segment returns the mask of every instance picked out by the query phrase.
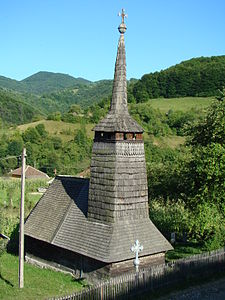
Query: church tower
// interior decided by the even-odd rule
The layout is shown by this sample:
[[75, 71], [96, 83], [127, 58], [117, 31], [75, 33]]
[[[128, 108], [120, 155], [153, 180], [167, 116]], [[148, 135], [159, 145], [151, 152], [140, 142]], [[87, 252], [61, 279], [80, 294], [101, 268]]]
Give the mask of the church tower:
[[127, 103], [126, 63], [124, 35], [126, 31], [124, 20], [125, 14], [122, 10], [122, 22], [119, 27], [120, 36], [116, 61], [111, 104], [110, 109], [106, 117], [97, 124], [94, 129], [95, 134], [92, 155], [90, 180], [71, 176], [58, 175], [31, 212], [25, 224], [26, 245], [26, 257], [30, 259], [37, 258], [36, 263], [40, 258], [46, 260], [50, 266], [53, 262], [66, 267], [75, 273], [96, 274], [103, 276], [115, 276], [134, 269], [133, 261], [135, 254], [131, 251], [136, 251], [136, 256], [141, 249], [140, 257], [134, 260], [140, 262], [140, 268], [165, 263], [165, 252], [173, 248], [151, 221], [149, 217], [147, 180], [142, 127], [129, 115]]
[[130, 115], [128, 111], [127, 100], [126, 61], [124, 35], [126, 31], [126, 26], [124, 22], [125, 13], [122, 10], [122, 22], [118, 28], [120, 35], [116, 60], [114, 77], [112, 97], [110, 109], [105, 118], [94, 128], [95, 134], [92, 155], [88, 207], [88, 219], [91, 220], [105, 223], [128, 222], [132, 222], [138, 219], [149, 218], [148, 211], [148, 201], [147, 182], [143, 136], [143, 129]]

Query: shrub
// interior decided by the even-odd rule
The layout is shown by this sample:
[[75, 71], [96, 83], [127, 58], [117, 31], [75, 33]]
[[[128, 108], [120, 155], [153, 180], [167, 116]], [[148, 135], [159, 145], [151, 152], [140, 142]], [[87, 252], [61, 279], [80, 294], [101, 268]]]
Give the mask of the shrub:
[[153, 222], [159, 230], [168, 236], [168, 234], [172, 232], [177, 232], [178, 236], [182, 236], [184, 232], [190, 232], [191, 229], [189, 220], [190, 216], [190, 213], [188, 209], [186, 209], [184, 202], [180, 200], [176, 201], [176, 202], [168, 200], [166, 203], [164, 201], [155, 199], [150, 201], [150, 217]]
[[224, 246], [225, 242], [225, 226], [224, 213], [220, 213], [219, 209], [213, 204], [206, 203], [202, 204], [199, 204], [196, 208], [191, 216], [190, 220], [191, 228], [191, 236], [199, 242], [203, 243], [204, 247], [208, 250], [212, 250], [220, 248]]

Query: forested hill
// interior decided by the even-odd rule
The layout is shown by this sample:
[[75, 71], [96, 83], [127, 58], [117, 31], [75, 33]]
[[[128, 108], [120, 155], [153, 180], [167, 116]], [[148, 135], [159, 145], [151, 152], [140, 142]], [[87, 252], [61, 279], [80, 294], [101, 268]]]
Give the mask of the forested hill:
[[144, 75], [137, 83], [130, 87], [130, 94], [133, 101], [140, 102], [144, 102], [151, 98], [155, 98], [162, 97], [167, 98], [193, 96], [212, 96], [216, 94], [218, 90], [225, 86], [225, 55], [221, 56], [217, 56], [194, 58], [180, 63], [165, 70]]
[[0, 76], [0, 88], [8, 89], [13, 90], [18, 92], [22, 92], [26, 90], [26, 86], [22, 83], [19, 81], [2, 76]]
[[91, 82], [87, 80], [82, 78], [75, 78], [69, 75], [60, 73], [47, 72], [41, 71], [21, 81], [22, 84], [25, 84], [27, 92], [33, 93], [36, 94], [40, 94], [52, 92], [74, 86], [84, 84], [88, 84]]
[[[8, 96], [12, 99], [28, 104], [38, 111], [45, 115], [58, 111], [62, 113], [69, 111], [70, 107], [75, 104], [80, 105], [83, 109], [102, 101], [102, 99], [108, 99], [112, 92], [112, 80], [103, 80], [96, 82], [90, 82], [81, 78], [77, 78], [64, 74], [48, 72], [39, 72], [21, 81], [13, 80], [0, 75], [0, 88], [4, 89], [4, 97], [1, 93], [1, 103], [2, 107], [1, 111], [6, 110], [12, 117], [6, 100]], [[144, 102], [151, 98], [157, 98], [162, 97], [166, 98], [194, 96], [215, 96], [218, 89], [222, 90], [225, 85], [225, 56], [217, 56], [208, 58], [206, 57], [196, 58], [186, 61], [162, 71], [144, 75], [140, 80], [130, 80], [128, 83], [128, 102]], [[18, 120], [23, 121], [13, 108], [15, 116], [15, 123], [13, 118], [9, 118], [11, 122], [18, 124]], [[5, 112], [2, 119], [6, 119]], [[25, 118], [24, 121], [31, 121]]]
[[86, 108], [101, 101], [103, 99], [108, 97], [112, 92], [112, 80], [100, 80], [102, 81], [95, 82], [88, 85], [81, 85], [73, 88], [69, 88], [48, 94], [44, 94], [41, 98], [51, 99], [57, 106], [60, 112], [64, 112], [69, 109], [71, 105], [76, 104], [80, 105], [82, 108]]
[[4, 123], [11, 124], [21, 124], [31, 122], [32, 119], [36, 116], [41, 115], [41, 113], [39, 110], [28, 104], [23, 102], [21, 98], [17, 94], [6, 91], [0, 88], [0, 124]]
[[[59, 112], [64, 113], [68, 111], [72, 105], [77, 104], [81, 106], [81, 108], [86, 108], [108, 97], [112, 91], [112, 80], [103, 80], [96, 83], [76, 85], [77, 86], [39, 95], [14, 91], [13, 90], [0, 87], [0, 118], [5, 122], [11, 124], [20, 124], [29, 122], [41, 115], [46, 116], [50, 113], [58, 111]], [[27, 112], [33, 110], [32, 114]]]
[[41, 71], [26, 78], [21, 81], [14, 80], [0, 75], [0, 87], [3, 88], [19, 92], [36, 94], [40, 95], [44, 93], [49, 93], [53, 92], [70, 87], [80, 85], [85, 85], [91, 83], [91, 82], [85, 79], [81, 78], [75, 78], [71, 76], [66, 74], [49, 72]]

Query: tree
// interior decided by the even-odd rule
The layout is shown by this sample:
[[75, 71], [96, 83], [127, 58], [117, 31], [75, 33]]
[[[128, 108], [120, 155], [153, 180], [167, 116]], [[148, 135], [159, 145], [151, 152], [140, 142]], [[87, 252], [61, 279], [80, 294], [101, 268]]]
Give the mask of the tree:
[[213, 102], [213, 103], [209, 108], [205, 119], [190, 130], [192, 134], [191, 140], [188, 142], [192, 147], [193, 158], [190, 164], [190, 173], [193, 183], [192, 193], [198, 196], [198, 201], [209, 201], [215, 203], [215, 202], [220, 206], [225, 198], [225, 153], [225, 107], [224, 94], [223, 96]]
[[212, 143], [218, 143], [224, 146], [225, 142], [225, 102], [224, 98], [219, 97], [219, 99], [216, 99], [209, 108], [205, 119], [201, 122], [195, 126], [191, 128], [190, 132], [188, 133], [192, 135], [192, 137], [190, 143], [191, 145], [196, 146], [206, 146]]
[[134, 86], [133, 90], [133, 94], [135, 98], [137, 103], [141, 102], [145, 102], [149, 100], [149, 95], [147, 91], [146, 87], [142, 81], [138, 81]]
[[80, 105], [76, 104], [73, 104], [70, 108], [69, 113], [74, 113], [72, 114], [78, 115], [82, 113], [82, 111]]
[[225, 107], [224, 92], [223, 96], [218, 99], [209, 107], [207, 115], [204, 121], [195, 126], [191, 129], [192, 137], [189, 143], [192, 147], [192, 159], [189, 165], [189, 181], [190, 191], [187, 205], [193, 210], [195, 217], [193, 223], [193, 232], [194, 237], [201, 241], [203, 241], [206, 247], [210, 249], [225, 245], [225, 224], [224, 220], [225, 208], [225, 151]]
[[17, 156], [21, 154], [22, 152], [23, 144], [23, 140], [21, 136], [19, 134], [18, 136], [14, 136], [9, 142], [8, 144], [8, 148], [7, 151], [8, 155], [15, 155]]
[[135, 119], [143, 126], [148, 133], [148, 134], [152, 134], [158, 136], [164, 136], [170, 133], [170, 129], [168, 125], [166, 123], [166, 119], [164, 115], [158, 110], [153, 109], [149, 104], [150, 103], [142, 103], [140, 104], [131, 104], [129, 110], [132, 116]]
[[22, 134], [22, 135], [24, 142], [39, 143], [40, 141], [40, 135], [36, 128], [30, 127]]
[[174, 111], [170, 110], [169, 111], [167, 115], [168, 116], [168, 120], [167, 122], [171, 129], [175, 130], [176, 134], [182, 136], [185, 134], [185, 127], [196, 119], [196, 117], [193, 112]]
[[35, 128], [41, 137], [46, 138], [48, 135], [48, 133], [45, 128], [44, 124], [38, 124]]
[[162, 71], [148, 74], [145, 74], [141, 79], [134, 83], [132, 90], [134, 96], [137, 102], [144, 102], [151, 98], [166, 97], [166, 98], [173, 97], [198, 96], [209, 96], [216, 95], [217, 89], [221, 89], [225, 82], [225, 56], [211, 57], [204, 57], [196, 58], [186, 61]]
[[57, 150], [61, 149], [62, 147], [62, 143], [63, 145], [62, 140], [60, 137], [55, 137], [57, 136], [51, 138], [51, 139], [53, 143], [54, 149]]
[[3, 130], [4, 126], [4, 124], [2, 118], [0, 116], [0, 130]]
[[61, 121], [61, 117], [62, 117], [60, 112], [54, 112], [50, 114], [47, 116], [47, 118], [48, 120]]

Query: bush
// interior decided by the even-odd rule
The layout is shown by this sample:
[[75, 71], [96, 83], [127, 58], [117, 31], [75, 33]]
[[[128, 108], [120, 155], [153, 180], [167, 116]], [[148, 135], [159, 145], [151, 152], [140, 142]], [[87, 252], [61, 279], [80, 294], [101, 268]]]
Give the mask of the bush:
[[62, 116], [61, 117], [61, 113], [59, 112], [54, 112], [52, 113], [47, 116], [47, 120], [49, 120], [60, 121]]
[[162, 113], [158, 110], [153, 109], [149, 104], [150, 103], [143, 103], [141, 104], [131, 104], [129, 109], [130, 113], [134, 119], [136, 119], [137, 122], [142, 125], [147, 132], [149, 134], [157, 136], [165, 136], [171, 133], [172, 133], [167, 123], [166, 118]]
[[225, 225], [224, 214], [220, 212], [214, 204], [205, 203], [203, 204], [199, 204], [196, 208], [191, 216], [190, 221], [191, 227], [191, 236], [199, 242], [203, 243], [204, 247], [208, 250], [212, 250], [220, 248], [224, 246], [225, 242]]
[[184, 232], [190, 232], [191, 230], [189, 219], [190, 219], [190, 213], [188, 209], [187, 210], [183, 201], [179, 200], [175, 202], [173, 201], [168, 201], [165, 203], [164, 201], [155, 199], [150, 201], [150, 218], [156, 226], [164, 235], [168, 236], [172, 232], [176, 232], [177, 235], [181, 237]]
[[176, 134], [180, 136], [184, 136], [186, 127], [193, 122], [196, 118], [196, 117], [193, 112], [174, 111], [170, 110], [167, 115], [168, 116], [168, 120], [167, 122], [169, 126]]

